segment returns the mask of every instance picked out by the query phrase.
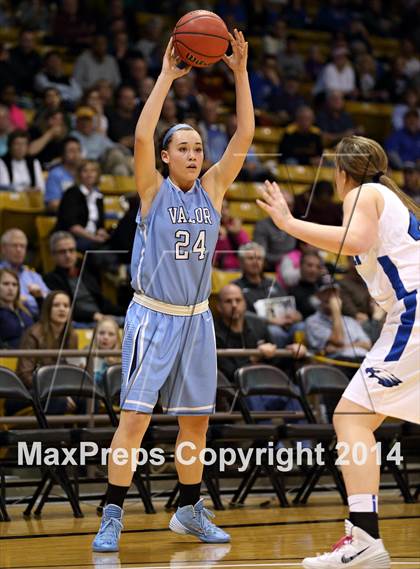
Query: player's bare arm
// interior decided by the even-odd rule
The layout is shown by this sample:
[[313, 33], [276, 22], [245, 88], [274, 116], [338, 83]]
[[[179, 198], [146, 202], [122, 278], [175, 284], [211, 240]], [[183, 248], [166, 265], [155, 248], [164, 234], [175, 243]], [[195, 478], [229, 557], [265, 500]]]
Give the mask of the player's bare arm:
[[142, 215], [146, 214], [163, 180], [162, 175], [156, 170], [154, 135], [165, 98], [168, 94], [174, 80], [185, 75], [190, 71], [191, 67], [179, 68], [180, 58], [175, 55], [172, 38], [167, 45], [164, 57], [161, 72], [152, 91], [143, 108], [136, 126], [135, 135], [135, 141], [134, 158], [136, 187], [142, 201]]
[[233, 55], [222, 57], [224, 61], [234, 73], [236, 96], [237, 129], [229, 143], [220, 161], [212, 166], [202, 178], [203, 186], [209, 194], [216, 209], [220, 211], [223, 197], [231, 183], [235, 180], [243, 165], [254, 135], [255, 125], [254, 112], [247, 70], [248, 44], [245, 40], [243, 33], [235, 29], [234, 35], [230, 37]]
[[353, 189], [346, 195], [343, 205], [344, 218], [342, 227], [329, 226], [309, 222], [297, 219], [293, 216], [277, 183], [271, 183], [267, 181], [264, 188], [261, 192], [261, 199], [257, 200], [258, 205], [271, 216], [277, 227], [296, 238], [306, 242], [321, 249], [336, 253], [340, 252], [346, 255], [358, 255], [370, 249], [374, 244], [377, 234], [379, 211], [381, 207], [381, 197], [375, 189], [367, 187]]

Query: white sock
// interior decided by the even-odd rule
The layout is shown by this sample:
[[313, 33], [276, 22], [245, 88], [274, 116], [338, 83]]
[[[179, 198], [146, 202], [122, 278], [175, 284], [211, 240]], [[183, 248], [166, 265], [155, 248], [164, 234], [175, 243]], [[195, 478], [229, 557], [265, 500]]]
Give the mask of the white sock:
[[378, 496], [370, 494], [358, 494], [354, 495], [348, 496], [348, 503], [350, 512], [368, 512], [378, 513]]

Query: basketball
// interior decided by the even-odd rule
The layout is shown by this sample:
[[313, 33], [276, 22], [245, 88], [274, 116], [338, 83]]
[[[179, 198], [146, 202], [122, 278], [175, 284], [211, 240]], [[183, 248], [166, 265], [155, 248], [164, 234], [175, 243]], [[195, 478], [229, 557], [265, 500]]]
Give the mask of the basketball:
[[229, 43], [229, 36], [227, 28], [224, 22], [219, 16], [212, 12], [204, 10], [196, 10], [185, 14], [177, 23], [173, 32], [173, 41], [175, 49], [180, 58], [187, 64], [194, 67], [205, 67], [215, 63], [221, 59], [227, 50]]

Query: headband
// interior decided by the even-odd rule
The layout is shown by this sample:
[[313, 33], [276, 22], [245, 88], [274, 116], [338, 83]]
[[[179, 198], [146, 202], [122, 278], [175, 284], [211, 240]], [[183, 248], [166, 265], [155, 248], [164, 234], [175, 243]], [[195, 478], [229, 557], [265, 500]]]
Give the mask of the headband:
[[377, 173], [372, 176], [372, 181], [375, 183], [379, 183], [380, 181], [381, 176], [382, 176], [386, 175], [381, 171], [378, 171]]
[[162, 143], [162, 147], [165, 147], [170, 137], [176, 132], [180, 130], [188, 129], [189, 130], [195, 130], [191, 126], [185, 123], [180, 123], [173, 126], [168, 130], [164, 136]]

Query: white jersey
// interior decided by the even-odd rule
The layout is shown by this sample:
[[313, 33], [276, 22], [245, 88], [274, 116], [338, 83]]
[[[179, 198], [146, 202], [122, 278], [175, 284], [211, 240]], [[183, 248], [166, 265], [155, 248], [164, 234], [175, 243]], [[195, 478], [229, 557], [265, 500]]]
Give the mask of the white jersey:
[[370, 294], [385, 311], [389, 312], [396, 303], [411, 293], [420, 289], [420, 222], [416, 218], [413, 212], [409, 211], [393, 191], [381, 184], [368, 184], [380, 192], [384, 200], [384, 209], [379, 220], [378, 237], [374, 246], [366, 253], [354, 257], [357, 271], [367, 284]]
[[379, 221], [378, 237], [376, 243], [368, 252], [355, 257], [356, 268], [368, 286], [371, 296], [388, 313], [379, 338], [366, 356], [359, 369], [344, 392], [343, 397], [377, 413], [413, 422], [420, 423], [420, 303], [419, 299], [420, 281], [420, 225], [414, 214], [408, 210], [397, 196], [388, 188], [381, 184], [369, 184], [379, 191], [384, 199], [384, 208]]

